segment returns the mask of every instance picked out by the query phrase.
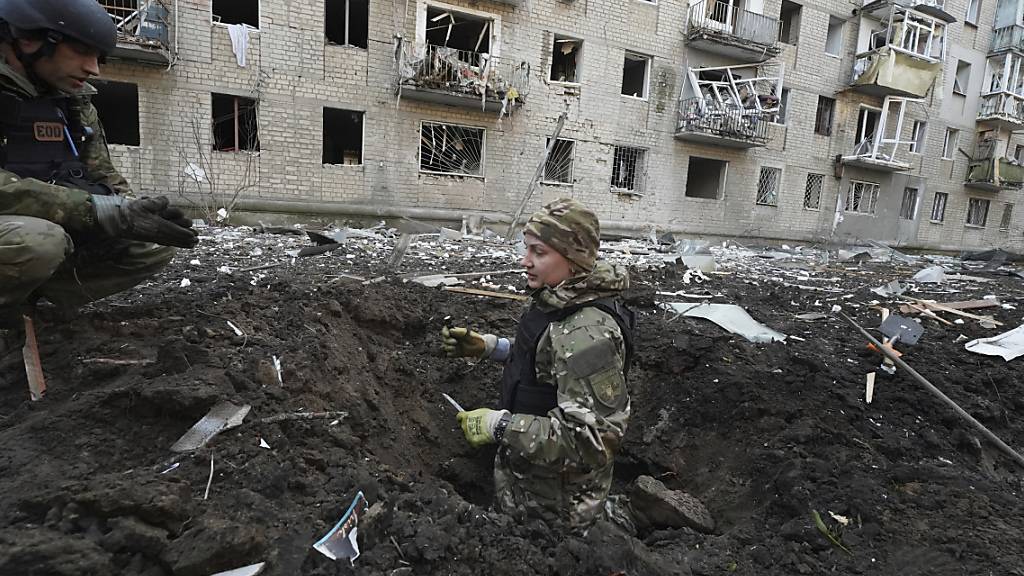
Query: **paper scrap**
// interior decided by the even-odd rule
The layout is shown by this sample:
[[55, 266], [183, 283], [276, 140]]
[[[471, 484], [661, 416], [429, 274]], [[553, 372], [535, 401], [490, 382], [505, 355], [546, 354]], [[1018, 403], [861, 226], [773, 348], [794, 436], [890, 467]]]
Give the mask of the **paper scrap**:
[[212, 576], [255, 576], [263, 572], [266, 562], [262, 562], [260, 563], [251, 565], [227, 571], [221, 572], [211, 575]]
[[215, 436], [221, 432], [241, 425], [251, 408], [250, 404], [239, 406], [223, 400], [217, 404], [201, 419], [188, 430], [170, 449], [174, 452], [189, 452], [199, 449], [207, 443]]
[[331, 559], [347, 558], [353, 566], [355, 561], [360, 555], [357, 538], [358, 517], [367, 509], [367, 501], [361, 490], [356, 496], [347, 511], [339, 521], [326, 535], [313, 545], [314, 549]]
[[260, 438], [259, 446], [262, 448], [269, 449], [271, 448], [269, 444], [262, 438]]

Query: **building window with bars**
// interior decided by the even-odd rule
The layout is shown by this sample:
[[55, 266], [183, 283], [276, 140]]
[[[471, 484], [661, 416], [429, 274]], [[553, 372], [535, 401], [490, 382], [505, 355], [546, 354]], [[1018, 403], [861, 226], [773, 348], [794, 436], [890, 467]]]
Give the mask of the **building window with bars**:
[[948, 200], [948, 193], [937, 192], [934, 197], [931, 215], [930, 222], [940, 223], [944, 221], [947, 202]]
[[975, 198], [970, 198], [969, 201], [966, 225], [973, 227], [985, 227], [987, 224], [987, 218], [990, 206], [990, 200]]
[[907, 187], [904, 189], [899, 218], [907, 220], [915, 220], [917, 216], [919, 192], [917, 188]]
[[[542, 183], [557, 185], [573, 185], [574, 147], [576, 142], [565, 139], [558, 139], [554, 143], [546, 160], [543, 174]], [[547, 145], [551, 147], [551, 139], [547, 138]]]
[[615, 146], [614, 150], [611, 182], [610, 187], [613, 192], [639, 195], [643, 193], [644, 177], [646, 169], [646, 150], [639, 148]]
[[803, 207], [808, 210], [820, 210], [823, 183], [825, 176], [824, 174], [808, 173], [806, 181]]
[[1002, 231], [1007, 231], [1010, 229], [1012, 222], [1014, 203], [1004, 203], [1004, 208], [1001, 219], [999, 229]]
[[483, 177], [485, 130], [481, 128], [430, 122], [422, 122], [421, 127], [420, 154], [420, 171], [434, 174], [479, 177]]
[[777, 206], [778, 202], [779, 190], [781, 183], [782, 170], [778, 168], [768, 167], [761, 167], [758, 184], [756, 200], [756, 204], [767, 206]]
[[846, 200], [845, 211], [848, 212], [869, 215], [874, 215], [876, 208], [879, 189], [879, 184], [875, 183], [859, 181], [851, 181]]

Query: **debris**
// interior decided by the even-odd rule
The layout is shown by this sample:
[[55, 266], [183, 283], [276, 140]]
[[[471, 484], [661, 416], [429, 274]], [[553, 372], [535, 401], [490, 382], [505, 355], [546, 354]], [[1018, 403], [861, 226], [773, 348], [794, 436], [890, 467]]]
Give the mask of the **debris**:
[[820, 313], [803, 313], [795, 316], [796, 319], [807, 322], [814, 322], [826, 319], [830, 316], [828, 314]]
[[31, 401], [40, 401], [46, 393], [46, 383], [41, 361], [38, 344], [36, 337], [33, 319], [25, 314], [23, 318], [25, 332], [24, 337], [24, 344], [22, 350], [23, 359], [30, 392]]
[[324, 246], [344, 243], [347, 239], [347, 230], [340, 230], [332, 233], [324, 232], [305, 231], [310, 240], [317, 246]]
[[276, 380], [278, 385], [283, 386], [282, 368], [281, 363], [281, 359], [276, 356], [272, 356], [273, 367], [275, 371]]
[[965, 345], [966, 350], [982, 355], [1003, 357], [1007, 362], [1024, 355], [1024, 325], [994, 337], [973, 340]]
[[230, 321], [226, 321], [229, 327], [233, 330], [237, 337], [238, 336], [245, 336], [244, 332], [233, 323]]
[[688, 255], [681, 257], [683, 264], [692, 269], [705, 273], [715, 272], [717, 269], [717, 264], [714, 256], [706, 255]]
[[327, 244], [309, 247], [305, 247], [299, 250], [297, 254], [298, 257], [308, 257], [328, 253], [342, 247], [343, 243], [330, 243], [332, 244]]
[[463, 412], [465, 411], [459, 403], [446, 393], [442, 393], [442, 396], [459, 412]]
[[416, 277], [411, 279], [412, 282], [417, 283], [429, 288], [434, 288], [438, 286], [452, 286], [465, 283], [464, 281], [458, 278], [441, 274], [433, 275]]
[[255, 423], [260, 424], [268, 424], [286, 421], [301, 420], [326, 419], [334, 419], [332, 418], [342, 419], [348, 416], [348, 413], [343, 411], [326, 411], [324, 412], [308, 412], [289, 413], [266, 417], [256, 420]]
[[239, 406], [223, 400], [217, 404], [201, 419], [186, 432], [170, 449], [174, 452], [188, 452], [196, 450], [204, 446], [214, 437], [221, 432], [241, 425], [251, 408], [250, 404]]
[[98, 365], [121, 366], [132, 366], [153, 364], [154, 360], [142, 359], [138, 360], [103, 358], [88, 358], [81, 361], [84, 365]]
[[214, 475], [214, 457], [211, 452], [210, 463], [210, 471], [208, 481], [205, 490], [203, 498], [205, 500], [207, 500], [211, 488], [212, 482]]
[[706, 533], [714, 532], [715, 523], [709, 511], [698, 499], [684, 492], [669, 489], [661, 481], [649, 476], [639, 476], [630, 488], [629, 505], [638, 524], [642, 526], [651, 526], [661, 528], [679, 528], [686, 527]]
[[414, 235], [409, 233], [402, 233], [397, 244], [390, 257], [387, 266], [388, 269], [393, 270], [398, 268], [405, 256]]
[[269, 444], [261, 437], [259, 441], [259, 447], [267, 449], [271, 448]]
[[180, 288], [185, 288], [190, 286], [191, 285], [191, 281], [187, 278], [183, 278], [180, 283]]
[[873, 399], [873, 395], [877, 372], [872, 372], [867, 374], [866, 378], [865, 401], [867, 404], [871, 404]]
[[883, 297], [889, 297], [900, 296], [908, 289], [898, 281], [893, 281], [886, 285], [878, 288], [873, 288], [871, 291], [876, 294]]
[[841, 262], [848, 262], [852, 261], [856, 263], [861, 263], [872, 260], [872, 256], [870, 252], [865, 250], [858, 251], [854, 250], [839, 250], [838, 255], [838, 260]]
[[954, 324], [932, 312], [932, 311], [920, 306], [912, 304], [908, 304], [901, 307], [901, 311], [905, 309], [909, 312], [911, 311], [915, 311], [926, 316], [946, 325], [952, 326]]
[[1002, 264], [1006, 262], [1024, 262], [1024, 255], [1017, 254], [1005, 251], [1001, 249], [992, 249], [984, 251], [972, 253], [964, 256], [962, 260], [969, 261], [982, 261]]
[[451, 229], [443, 227], [440, 230], [440, 238], [444, 240], [453, 241], [460, 241], [463, 239], [463, 235], [461, 231]]
[[172, 464], [167, 468], [161, 472], [160, 471], [161, 476], [162, 474], [166, 474], [180, 467], [180, 462], [176, 462]]
[[265, 562], [251, 565], [227, 571], [221, 572], [211, 575], [212, 576], [256, 576], [261, 573], [262, 573], [265, 566]]
[[817, 529], [834, 545], [850, 555], [853, 553], [843, 545], [840, 540], [841, 534], [836, 530], [831, 530], [826, 526], [819, 513], [815, 510], [811, 510], [813, 520]]
[[918, 322], [898, 315], [891, 315], [880, 325], [879, 330], [889, 338], [891, 343], [897, 341], [909, 345], [914, 345], [918, 342], [925, 331], [924, 327]]
[[[968, 310], [989, 308], [993, 307], [997, 307], [1001, 305], [998, 299], [982, 299], [979, 300], [943, 303], [941, 305], [946, 308], [958, 310]], [[917, 310], [917, 308], [910, 305], [905, 305], [900, 309], [904, 313], [910, 313], [912, 309]]]
[[943, 283], [947, 278], [945, 269], [940, 266], [931, 266], [920, 271], [913, 276], [914, 281], [922, 283]]
[[468, 288], [445, 286], [442, 290], [449, 292], [453, 292], [487, 297], [508, 299], [522, 301], [530, 300], [528, 296], [523, 295]]
[[331, 559], [346, 558], [354, 565], [354, 560], [358, 558], [360, 554], [357, 538], [358, 518], [367, 508], [367, 501], [361, 490], [356, 496], [347, 511], [334, 527], [322, 538], [313, 545], [314, 549]]
[[905, 254], [886, 245], [877, 241], [872, 240], [868, 240], [867, 243], [879, 249], [887, 251], [888, 255], [892, 258], [909, 264], [918, 262], [918, 258]]
[[279, 261], [278, 263], [274, 263], [242, 269], [237, 272], [241, 273], [249, 273], [251, 272], [274, 268], [283, 265]]
[[933, 301], [918, 299], [904, 296], [903, 298], [912, 302], [923, 305], [934, 311], [940, 311], [949, 313], [966, 318], [993, 323], [995, 327], [1002, 326], [1001, 322], [995, 321], [992, 317], [974, 315], [963, 311], [951, 308]]
[[787, 336], [767, 327], [753, 319], [742, 307], [736, 305], [703, 303], [685, 303], [662, 303], [662, 307], [672, 310], [684, 316], [709, 320], [732, 333], [741, 335], [753, 343], [766, 343], [774, 341], [780, 341], [784, 342]]

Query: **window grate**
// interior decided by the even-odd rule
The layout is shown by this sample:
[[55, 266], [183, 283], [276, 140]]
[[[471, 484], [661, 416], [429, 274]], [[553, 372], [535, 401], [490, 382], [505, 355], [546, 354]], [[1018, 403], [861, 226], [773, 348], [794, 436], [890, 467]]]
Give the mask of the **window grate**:
[[990, 201], [986, 199], [970, 198], [966, 223], [971, 226], [984, 227], [987, 225], [987, 218], [990, 205]]
[[642, 194], [646, 167], [646, 150], [638, 148], [615, 146], [614, 151], [611, 184], [611, 189], [616, 192], [622, 192], [636, 194]]
[[936, 222], [944, 222], [946, 207], [948, 199], [948, 193], [942, 193], [940, 192], [935, 194], [933, 202], [931, 217], [931, 221]]
[[906, 187], [904, 191], [899, 217], [906, 220], [915, 220], [917, 216], [918, 196], [918, 189], [910, 187]]
[[[558, 139], [555, 143], [545, 163], [543, 182], [557, 184], [573, 184], [574, 149], [575, 141], [563, 139]], [[550, 138], [546, 141], [550, 144]]]
[[759, 205], [774, 206], [778, 206], [779, 187], [781, 180], [781, 168], [762, 167], [760, 173], [758, 184], [756, 203]]
[[1014, 204], [1010, 203], [1006, 203], [1004, 206], [1004, 210], [1002, 216], [1000, 226], [1000, 230], [1006, 231], [1010, 229], [1012, 221], [1013, 212]]
[[875, 214], [879, 189], [879, 184], [875, 183], [859, 181], [851, 181], [846, 200], [846, 211], [855, 213], [871, 215]]
[[421, 126], [420, 161], [420, 171], [439, 174], [483, 177], [484, 129], [456, 125], [427, 122], [423, 122]]
[[813, 173], [808, 173], [806, 181], [804, 199], [804, 208], [811, 210], [819, 210], [820, 208], [823, 183], [825, 175]]

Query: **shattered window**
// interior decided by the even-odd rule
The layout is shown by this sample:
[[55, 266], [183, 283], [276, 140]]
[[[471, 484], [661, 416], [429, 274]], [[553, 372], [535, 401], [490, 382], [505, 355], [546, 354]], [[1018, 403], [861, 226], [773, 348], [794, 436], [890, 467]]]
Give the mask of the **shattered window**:
[[804, 208], [810, 210], [819, 210], [820, 208], [823, 184], [825, 175], [813, 173], [808, 173], [805, 187]]
[[362, 164], [363, 138], [363, 126], [364, 112], [324, 107], [323, 112], [323, 164], [332, 164], [357, 165]]
[[934, 197], [931, 215], [931, 222], [943, 222], [945, 217], [946, 206], [948, 199], [948, 193], [937, 192]]
[[965, 22], [976, 26], [977, 24], [980, 11], [981, 0], [969, 0], [967, 10], [965, 16]]
[[325, 35], [328, 42], [332, 44], [367, 48], [368, 32], [368, 0], [327, 0], [325, 10]]
[[918, 199], [918, 188], [906, 187], [903, 194], [902, 202], [899, 217], [906, 220], [915, 220], [917, 215]]
[[778, 197], [781, 180], [782, 170], [778, 168], [762, 167], [760, 173], [757, 192], [756, 203], [760, 205], [773, 206], [778, 206]]
[[953, 79], [953, 93], [961, 95], [965, 95], [969, 86], [971, 67], [970, 63], [962, 60], [957, 60], [956, 69]]
[[97, 111], [108, 143], [132, 146], [140, 146], [139, 97], [137, 84], [109, 81], [91, 80], [90, 82], [97, 90], [97, 94], [92, 96], [92, 101]]
[[214, 150], [234, 152], [241, 151], [260, 151], [260, 146], [258, 132], [258, 108], [257, 101], [250, 98], [214, 93], [211, 98], [212, 104], [213, 144]]
[[950, 128], [947, 128], [945, 136], [942, 154], [942, 159], [952, 159], [952, 155], [957, 148], [958, 142], [959, 130]]
[[721, 160], [691, 156], [689, 160], [685, 193], [686, 197], [716, 200], [723, 196], [727, 174], [728, 162]]
[[[545, 163], [543, 182], [554, 184], [573, 184], [574, 140], [558, 139], [555, 142]], [[546, 141], [550, 145], [550, 138]]]
[[879, 189], [879, 184], [875, 183], [859, 181], [851, 181], [846, 200], [846, 212], [871, 215], [875, 214], [877, 200]]
[[425, 34], [427, 44], [434, 46], [452, 48], [458, 51], [458, 57], [462, 60], [475, 63], [475, 54], [491, 53], [492, 20], [476, 16], [460, 13], [437, 7], [428, 6]]
[[835, 99], [824, 96], [818, 96], [814, 132], [817, 134], [827, 136], [831, 135], [835, 104]]
[[423, 122], [421, 126], [420, 159], [420, 171], [429, 173], [483, 177], [484, 129], [450, 124]]
[[643, 99], [647, 99], [649, 65], [651, 61], [649, 57], [637, 54], [626, 52], [623, 67], [623, 73], [621, 91], [622, 95]]
[[842, 48], [843, 30], [845, 20], [834, 16], [830, 16], [827, 31], [825, 53], [834, 56], [840, 56]]
[[798, 43], [800, 27], [802, 6], [790, 0], [783, 0], [781, 5], [780, 18], [780, 41], [784, 43], [794, 45]]
[[1000, 230], [1005, 231], [1009, 230], [1011, 226], [1012, 220], [1013, 210], [1014, 204], [1010, 203], [1006, 203], [1004, 206], [1004, 210], [1002, 216], [1000, 224]]
[[638, 148], [616, 146], [614, 150], [613, 165], [611, 184], [612, 191], [638, 194], [642, 194], [643, 174], [646, 168], [645, 163], [646, 150]]
[[969, 201], [967, 219], [966, 223], [968, 226], [985, 227], [987, 224], [987, 218], [990, 206], [990, 201], [986, 199], [970, 198]]
[[226, 24], [245, 24], [253, 28], [259, 29], [260, 11], [260, 0], [212, 0], [212, 13], [214, 22]]
[[582, 40], [575, 39], [556, 35], [554, 40], [550, 76], [550, 80], [556, 82], [579, 83], [579, 67], [581, 62]]
[[913, 125], [911, 141], [908, 152], [922, 154], [924, 151], [927, 123], [923, 121], [914, 121]]

